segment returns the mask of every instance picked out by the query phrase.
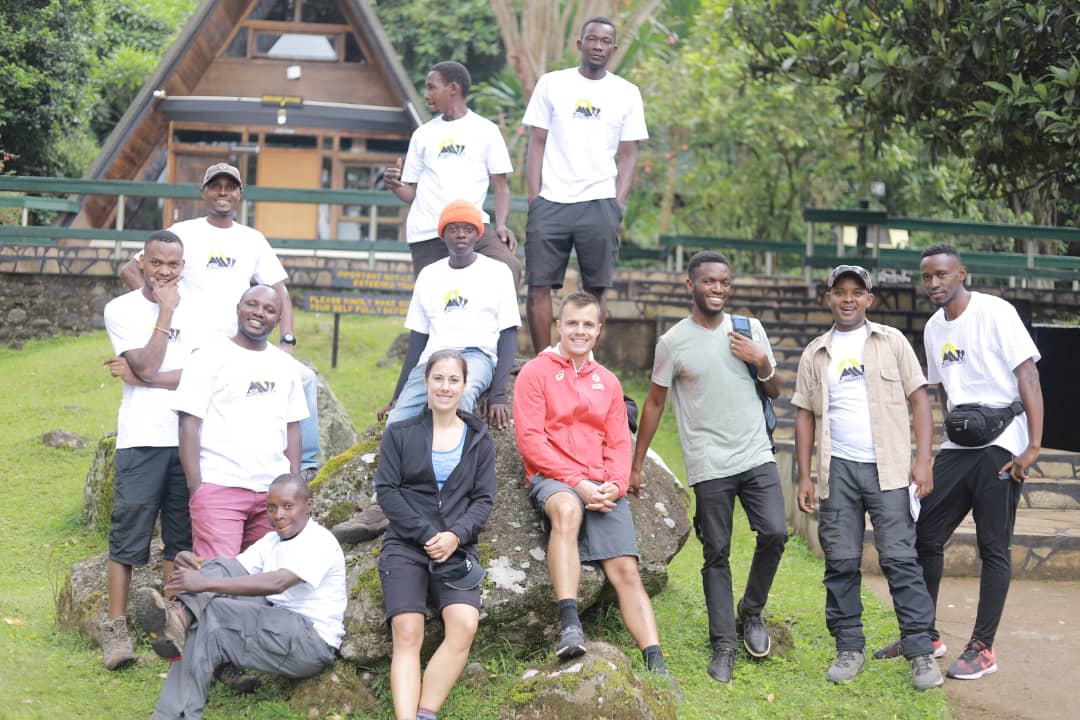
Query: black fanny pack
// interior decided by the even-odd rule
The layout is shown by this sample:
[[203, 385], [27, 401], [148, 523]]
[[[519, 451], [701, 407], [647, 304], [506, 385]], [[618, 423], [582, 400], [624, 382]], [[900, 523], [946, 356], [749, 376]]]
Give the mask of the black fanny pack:
[[1004, 408], [992, 408], [984, 405], [972, 403], [958, 405], [945, 417], [945, 428], [947, 436], [952, 442], [965, 447], [977, 447], [989, 444], [1000, 435], [1016, 416], [1026, 411], [1019, 400]]

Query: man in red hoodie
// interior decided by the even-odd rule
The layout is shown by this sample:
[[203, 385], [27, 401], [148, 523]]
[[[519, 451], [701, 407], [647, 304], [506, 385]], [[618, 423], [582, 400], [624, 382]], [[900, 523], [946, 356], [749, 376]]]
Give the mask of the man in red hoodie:
[[562, 623], [555, 654], [561, 660], [579, 656], [586, 651], [584, 634], [577, 612], [577, 593], [582, 562], [598, 563], [615, 589], [625, 625], [637, 643], [648, 668], [671, 679], [662, 657], [652, 605], [639, 576], [635, 530], [627, 500], [632, 447], [621, 385], [614, 374], [593, 360], [592, 351], [601, 330], [599, 301], [590, 293], [576, 292], [564, 298], [558, 322], [559, 344], [543, 351], [520, 370], [513, 393], [513, 412], [516, 436], [526, 470], [530, 501], [543, 513], [550, 528], [547, 563]]

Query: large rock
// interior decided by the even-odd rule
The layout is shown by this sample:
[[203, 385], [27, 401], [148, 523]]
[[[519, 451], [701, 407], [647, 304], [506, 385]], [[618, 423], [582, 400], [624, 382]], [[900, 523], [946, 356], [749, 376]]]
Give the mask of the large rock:
[[[498, 486], [494, 509], [478, 546], [480, 560], [488, 572], [482, 584], [483, 609], [477, 643], [508, 641], [524, 652], [551, 640], [558, 627], [558, 617], [546, 564], [546, 541], [539, 514], [528, 503], [523, 467], [512, 428], [492, 432], [496, 446], [496, 471]], [[642, 472], [646, 488], [641, 498], [629, 498], [637, 532], [641, 575], [647, 591], [653, 596], [667, 584], [667, 564], [688, 538], [687, 494], [673, 474], [652, 453]], [[341, 651], [344, 658], [361, 665], [381, 663], [390, 655], [390, 638], [384, 621], [378, 563], [380, 539], [346, 547], [350, 596], [346, 616], [346, 635]], [[315, 505], [314, 516], [329, 528], [371, 503], [379, 437], [371, 436], [326, 466], [314, 482]], [[600, 602], [611, 602], [615, 594], [605, 591], [605, 578], [601, 571], [588, 565], [583, 569], [579, 590], [579, 606], [583, 611]], [[442, 636], [440, 623], [428, 622], [426, 642], [430, 648]]]
[[349, 414], [333, 392], [324, 376], [312, 367], [318, 379], [318, 401], [320, 446], [319, 463], [324, 464], [331, 458], [347, 451], [358, 442], [358, 437]]
[[342, 720], [346, 717], [352, 717], [354, 713], [367, 715], [376, 713], [382, 706], [369, 687], [371, 679], [370, 673], [358, 674], [356, 667], [339, 660], [323, 671], [309, 678], [293, 681], [287, 693], [287, 703], [297, 712], [303, 713], [309, 720]]
[[676, 720], [675, 703], [671, 690], [640, 680], [633, 672], [629, 661], [621, 649], [603, 642], [589, 642], [586, 655], [573, 661], [553, 664], [540, 669], [531, 669], [511, 687], [508, 701], [500, 709], [499, 720], [563, 720], [569, 717], [587, 717], [591, 720]]
[[[101, 647], [101, 623], [107, 618], [108, 606], [106, 579], [107, 554], [102, 554], [74, 564], [57, 598], [57, 624], [63, 630], [82, 634], [89, 639], [92, 645]], [[155, 542], [151, 546], [150, 562], [145, 566], [132, 568], [131, 598], [143, 587], [162, 588], [162, 558], [159, 544]], [[137, 634], [137, 626], [134, 615], [134, 603], [129, 603], [127, 610], [128, 631]]]
[[59, 449], [74, 450], [85, 448], [88, 440], [77, 433], [62, 429], [55, 429], [46, 433], [42, 436], [41, 441], [46, 446]]
[[114, 461], [116, 438], [116, 433], [112, 432], [102, 438], [99, 442], [87, 476], [84, 488], [84, 517], [88, 526], [101, 533], [107, 533], [110, 527], [114, 488]]

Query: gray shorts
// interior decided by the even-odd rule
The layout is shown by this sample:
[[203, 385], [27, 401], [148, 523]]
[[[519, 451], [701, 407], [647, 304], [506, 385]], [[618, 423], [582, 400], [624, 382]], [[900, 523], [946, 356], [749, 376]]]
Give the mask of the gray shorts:
[[426, 615], [430, 595], [439, 614], [447, 605], [462, 603], [481, 610], [481, 587], [465, 590], [457, 590], [431, 580], [428, 556], [421, 550], [395, 542], [383, 545], [378, 561], [384, 601], [384, 616], [387, 623], [397, 614], [412, 612]]
[[560, 481], [537, 475], [530, 481], [529, 498], [535, 508], [543, 515], [545, 531], [550, 531], [550, 524], [543, 508], [547, 500], [556, 493], [567, 492], [579, 501], [584, 511], [584, 515], [578, 538], [579, 557], [582, 562], [597, 562], [615, 557], [628, 556], [638, 557], [635, 529], [626, 496], [619, 498], [610, 512], [584, 510], [584, 503], [572, 487]]
[[561, 289], [572, 248], [576, 251], [582, 286], [586, 288], [612, 288], [614, 268], [618, 255], [619, 229], [623, 212], [614, 198], [566, 204], [552, 202], [537, 196], [529, 206], [526, 229], [525, 256], [526, 283], [530, 286], [546, 286]]
[[181, 550], [192, 550], [192, 536], [187, 483], [180, 461], [177, 447], [135, 447], [116, 450], [114, 460], [114, 498], [109, 537], [109, 559], [127, 565], [145, 565], [149, 560], [149, 548], [155, 522], [160, 510], [164, 558], [172, 560]]

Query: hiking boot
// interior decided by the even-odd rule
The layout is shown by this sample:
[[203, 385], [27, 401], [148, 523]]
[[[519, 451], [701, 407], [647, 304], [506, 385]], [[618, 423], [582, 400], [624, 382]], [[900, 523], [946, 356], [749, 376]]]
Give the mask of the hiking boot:
[[136, 597], [136, 618], [140, 627], [147, 635], [155, 652], [161, 657], [167, 660], [179, 658], [182, 653], [188, 627], [190, 623], [188, 612], [178, 600], [165, 598], [157, 591], [151, 588], [142, 588]]
[[979, 679], [983, 676], [997, 671], [996, 659], [993, 650], [980, 640], [971, 639], [963, 652], [949, 667], [947, 671], [948, 677], [956, 679], [969, 680]]
[[714, 648], [714, 652], [707, 669], [707, 672], [710, 677], [719, 682], [728, 684], [732, 682], [733, 668], [735, 660], [735, 649], [727, 647]]
[[214, 672], [214, 677], [224, 685], [235, 695], [242, 695], [251, 693], [258, 689], [260, 682], [256, 676], [249, 675], [229, 661], [218, 666]]
[[351, 518], [332, 527], [331, 532], [341, 544], [355, 544], [374, 539], [383, 533], [389, 525], [388, 520], [378, 503], [373, 503]]
[[838, 684], [845, 683], [853, 680], [862, 669], [865, 662], [865, 656], [862, 650], [840, 650], [837, 654], [837, 658], [827, 670], [827, 679], [831, 682]]
[[911, 677], [914, 688], [921, 691], [942, 685], [945, 681], [932, 655], [928, 653], [911, 658]]
[[580, 656], [586, 652], [585, 641], [585, 636], [582, 628], [577, 625], [569, 625], [561, 630], [558, 637], [556, 652], [557, 658], [561, 661]]
[[760, 614], [747, 614], [742, 611], [742, 600], [738, 605], [737, 618], [740, 632], [742, 633], [744, 646], [750, 655], [756, 658], [762, 658], [767, 656], [771, 649], [771, 639], [768, 633], [764, 622]]
[[109, 670], [115, 670], [134, 662], [136, 658], [124, 617], [104, 620], [101, 625], [103, 657], [105, 667]]
[[[904, 656], [903, 640], [898, 640], [877, 650], [873, 654], [873, 659], [892, 659]], [[948, 650], [942, 638], [932, 640], [932, 654], [935, 659], [944, 656]]]
[[314, 466], [301, 469], [299, 473], [300, 477], [307, 483], [310, 484], [317, 477], [320, 470], [319, 466]]

